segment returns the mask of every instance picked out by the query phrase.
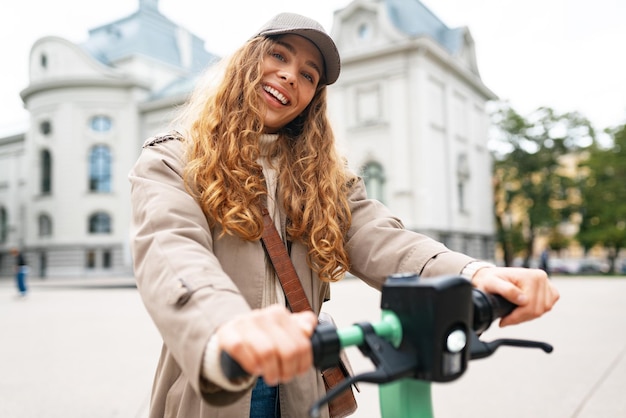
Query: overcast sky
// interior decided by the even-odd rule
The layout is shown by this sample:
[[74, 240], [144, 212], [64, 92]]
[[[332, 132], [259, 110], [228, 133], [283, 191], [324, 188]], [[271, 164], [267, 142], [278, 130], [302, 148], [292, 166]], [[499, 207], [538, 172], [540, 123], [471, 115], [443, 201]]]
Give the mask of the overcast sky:
[[[422, 0], [449, 27], [468, 26], [476, 44], [478, 65], [484, 83], [502, 99], [508, 100], [519, 113], [526, 114], [540, 106], [554, 107], [559, 112], [578, 111], [590, 118], [598, 130], [626, 123], [626, 0]], [[28, 119], [18, 93], [28, 85], [28, 58], [31, 46], [39, 38], [50, 35], [63, 37], [75, 43], [81, 43], [87, 39], [89, 29], [111, 22], [134, 12], [138, 7], [139, 0], [86, 1], [82, 0], [19, 0], [0, 15], [1, 74], [0, 81], [0, 136], [24, 130]], [[288, 11], [302, 14], [315, 18], [330, 32], [334, 11], [349, 4], [351, 0], [225, 0], [160, 0], [160, 12], [204, 39], [208, 50], [219, 55], [228, 54], [242, 43], [263, 23], [278, 12]]]

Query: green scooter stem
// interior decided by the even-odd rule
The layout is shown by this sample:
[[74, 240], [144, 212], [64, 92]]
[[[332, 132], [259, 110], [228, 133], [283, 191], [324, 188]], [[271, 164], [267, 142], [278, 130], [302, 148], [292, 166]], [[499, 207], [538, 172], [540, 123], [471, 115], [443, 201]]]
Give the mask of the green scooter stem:
[[432, 403], [431, 388], [431, 382], [413, 379], [400, 379], [395, 382], [379, 385], [379, 398], [381, 417], [408, 418], [434, 418]]
[[[412, 379], [402, 379], [398, 381], [379, 385], [379, 400], [381, 416], [386, 417], [409, 418], [433, 418], [433, 413], [431, 391], [431, 382]], [[398, 347], [402, 340], [402, 328], [400, 320], [394, 312], [383, 309], [381, 321], [372, 325], [377, 335], [389, 341], [394, 347]], [[364, 341], [363, 330], [354, 324], [353, 326], [337, 330], [341, 346], [345, 347], [362, 345]]]

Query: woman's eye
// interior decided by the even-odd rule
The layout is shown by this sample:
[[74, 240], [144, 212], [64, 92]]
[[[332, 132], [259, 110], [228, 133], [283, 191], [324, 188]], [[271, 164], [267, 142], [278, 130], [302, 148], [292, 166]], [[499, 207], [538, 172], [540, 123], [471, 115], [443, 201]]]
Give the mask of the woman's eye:
[[309, 81], [313, 83], [314, 82], [314, 78], [311, 74], [307, 73], [303, 73], [302, 75]]
[[270, 55], [275, 58], [282, 61], [286, 61], [285, 60], [284, 56], [280, 53], [276, 52], [272, 52]]

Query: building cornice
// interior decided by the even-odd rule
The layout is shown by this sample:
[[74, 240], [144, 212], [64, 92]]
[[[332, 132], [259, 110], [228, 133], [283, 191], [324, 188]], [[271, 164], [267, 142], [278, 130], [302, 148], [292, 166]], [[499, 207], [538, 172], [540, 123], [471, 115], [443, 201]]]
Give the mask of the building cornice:
[[129, 77], [112, 79], [108, 78], [94, 77], [90, 77], [80, 78], [74, 77], [72, 78], [54, 79], [32, 84], [20, 92], [21, 99], [25, 102], [36, 94], [55, 90], [73, 88], [121, 88], [125, 89], [134, 88], [138, 88], [146, 90], [150, 90], [150, 83]]
[[153, 111], [161, 110], [176, 107], [182, 105], [187, 101], [191, 92], [187, 93], [181, 93], [157, 99], [146, 101], [139, 104], [138, 107], [141, 113], [147, 113]]
[[3, 137], [0, 137], [0, 146], [16, 143], [24, 142], [25, 138], [25, 134], [23, 133], [20, 133], [16, 134]]
[[497, 100], [498, 96], [484, 84], [478, 75], [473, 73], [462, 65], [456, 58], [452, 56], [436, 42], [430, 38], [426, 37], [418, 37], [420, 38], [409, 39], [404, 42], [370, 49], [364, 52], [349, 53], [342, 56], [342, 63], [345, 67], [349, 64], [375, 59], [378, 60], [383, 57], [392, 55], [412, 53], [410, 52], [428, 54], [459, 76], [488, 100]]

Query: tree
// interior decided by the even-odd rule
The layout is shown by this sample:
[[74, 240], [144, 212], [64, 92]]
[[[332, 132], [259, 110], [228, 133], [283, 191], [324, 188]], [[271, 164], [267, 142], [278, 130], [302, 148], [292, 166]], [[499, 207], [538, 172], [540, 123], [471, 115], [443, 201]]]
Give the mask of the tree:
[[510, 265], [516, 255], [521, 254], [524, 258], [523, 264], [529, 267], [536, 238], [539, 233], [552, 234], [556, 227], [574, 212], [573, 200], [576, 193], [576, 185], [574, 179], [566, 171], [564, 164], [564, 157], [592, 142], [595, 136], [593, 128], [588, 120], [578, 113], [557, 114], [553, 109], [542, 107], [531, 113], [526, 119], [505, 103], [504, 104], [491, 115], [496, 131], [496, 139], [492, 142], [494, 157], [494, 187], [496, 224], [498, 229], [498, 239], [504, 253], [505, 264]]
[[586, 173], [581, 182], [581, 193], [584, 200], [581, 208], [582, 220], [577, 238], [587, 251], [595, 245], [602, 245], [607, 251], [610, 271], [614, 271], [615, 261], [621, 249], [626, 247], [626, 124], [616, 129], [607, 131], [612, 137], [612, 143], [608, 148], [604, 148], [595, 142], [587, 148], [588, 158], [580, 164], [581, 170]]

